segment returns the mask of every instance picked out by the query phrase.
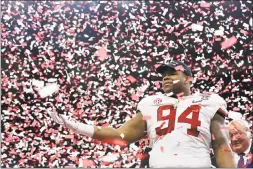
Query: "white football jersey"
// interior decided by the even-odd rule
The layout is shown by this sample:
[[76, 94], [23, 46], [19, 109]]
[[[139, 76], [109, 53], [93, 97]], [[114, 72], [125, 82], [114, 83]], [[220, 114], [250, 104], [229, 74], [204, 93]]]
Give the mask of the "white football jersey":
[[226, 102], [218, 94], [196, 94], [188, 96], [184, 96], [180, 99], [178, 99], [164, 95], [159, 95], [149, 96], [141, 100], [138, 105], [138, 109], [146, 119], [147, 125], [147, 130], [148, 138], [150, 138], [150, 146], [153, 150], [149, 153], [150, 157], [149, 161], [150, 167], [174, 167], [185, 168], [194, 167], [192, 168], [201, 167], [211, 167], [210, 153], [211, 140], [212, 136], [210, 129], [211, 121], [217, 111], [222, 112], [225, 116], [227, 115]]

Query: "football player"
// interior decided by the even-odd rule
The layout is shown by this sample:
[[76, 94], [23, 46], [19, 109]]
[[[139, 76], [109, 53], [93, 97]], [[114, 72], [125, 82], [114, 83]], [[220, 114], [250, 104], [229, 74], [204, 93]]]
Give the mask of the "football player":
[[156, 168], [165, 168], [169, 167], [178, 168], [189, 168], [187, 167], [200, 168], [211, 168], [210, 149], [212, 145], [218, 167], [225, 168], [233, 168], [236, 166], [229, 144], [228, 134], [224, 128], [224, 118], [227, 116], [226, 103], [219, 95], [210, 93], [195, 94], [191, 94], [190, 89], [192, 78], [192, 72], [185, 64], [179, 61], [173, 61], [169, 63], [160, 65], [157, 69], [157, 72], [162, 74], [162, 85], [164, 93], [145, 97], [138, 104], [138, 111], [135, 117], [129, 120], [119, 128], [92, 126], [74, 121], [70, 117], [56, 113], [51, 113], [52, 118], [58, 123], [63, 125], [76, 133], [85, 135], [101, 141], [106, 141], [110, 143], [121, 143], [130, 144], [146, 137], [150, 138], [150, 146], [152, 149], [150, 152], [149, 166]]

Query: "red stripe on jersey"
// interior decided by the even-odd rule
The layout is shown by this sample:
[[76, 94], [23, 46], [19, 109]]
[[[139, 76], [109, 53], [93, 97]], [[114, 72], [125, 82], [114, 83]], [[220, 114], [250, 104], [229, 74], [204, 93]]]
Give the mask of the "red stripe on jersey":
[[226, 117], [228, 116], [228, 114], [220, 108], [219, 107], [218, 112], [222, 114]]

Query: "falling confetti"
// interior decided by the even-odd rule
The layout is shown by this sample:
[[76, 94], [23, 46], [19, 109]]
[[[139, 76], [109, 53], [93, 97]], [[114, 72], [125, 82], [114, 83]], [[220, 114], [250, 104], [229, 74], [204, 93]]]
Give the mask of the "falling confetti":
[[122, 139], [126, 136], [122, 133], [121, 132], [120, 136]]
[[212, 5], [211, 4], [207, 2], [204, 2], [200, 4], [200, 7], [207, 8], [208, 8]]
[[237, 38], [234, 36], [226, 40], [221, 43], [221, 46], [223, 50], [227, 49], [234, 45], [236, 42], [237, 44]]
[[151, 120], [151, 116], [143, 116], [142, 119], [145, 120]]
[[98, 51], [97, 52], [98, 59], [101, 61], [104, 61], [108, 56], [107, 52], [105, 48], [106, 47], [100, 47]]
[[101, 161], [108, 162], [112, 162], [116, 161], [119, 157], [119, 156], [115, 154], [113, 155], [108, 155], [101, 158]]
[[89, 160], [83, 159], [82, 163], [83, 161], [83, 168], [86, 168], [94, 166], [94, 162], [91, 160]]
[[[166, 60], [181, 60], [191, 67], [193, 75], [190, 79], [192, 83], [192, 92], [198, 91], [203, 92], [217, 93], [227, 101], [227, 110], [242, 113], [252, 113], [251, 90], [252, 74], [251, 37], [252, 18], [251, 1], [197, 2], [199, 1], [169, 3], [166, 1], [153, 3], [148, 1], [127, 3], [123, 2], [89, 1], [83, 3], [56, 1], [40, 2], [24, 1], [1, 1], [2, 22], [1, 29], [1, 67], [2, 73], [1, 77], [2, 119], [2, 149], [1, 168], [57, 168], [96, 167], [101, 168], [105, 165], [111, 168], [130, 168], [132, 164], [138, 163], [135, 168], [140, 167], [140, 162], [136, 161], [137, 151], [142, 150], [148, 145], [144, 140], [140, 140], [135, 148], [128, 148], [121, 135], [122, 140], [113, 140], [109, 143], [103, 143], [84, 136], [74, 135], [63, 127], [56, 126], [46, 112], [49, 109], [73, 116], [80, 122], [92, 125], [95, 118], [98, 126], [105, 127], [113, 126], [117, 128], [135, 115], [137, 103], [145, 97], [161, 91], [161, 75], [156, 74], [155, 69]], [[101, 158], [107, 153], [115, 154], [120, 152], [119, 159], [111, 163], [102, 163]], [[154, 141], [162, 138], [156, 135], [146, 139]], [[172, 92], [166, 96], [173, 96]], [[179, 101], [182, 95], [178, 94]], [[107, 149], [110, 144], [111, 148]]]
[[59, 88], [59, 86], [55, 83], [51, 84], [50, 84], [44, 87], [40, 90], [39, 91], [39, 95], [43, 98], [44, 98], [53, 94], [54, 93], [58, 92]]
[[163, 154], [164, 152], [164, 147], [162, 146], [161, 145], [160, 149]]
[[178, 66], [177, 67], [176, 65], [175, 70], [180, 71], [184, 72], [182, 71], [184, 71], [184, 67], [180, 65]]
[[132, 83], [136, 82], [136, 79], [132, 76], [130, 75], [126, 78]]
[[215, 140], [215, 137], [213, 133], [212, 136], [212, 140]]
[[227, 148], [222, 149], [226, 152], [232, 152], [231, 149]]
[[228, 127], [224, 126], [220, 127], [221, 130], [228, 130]]

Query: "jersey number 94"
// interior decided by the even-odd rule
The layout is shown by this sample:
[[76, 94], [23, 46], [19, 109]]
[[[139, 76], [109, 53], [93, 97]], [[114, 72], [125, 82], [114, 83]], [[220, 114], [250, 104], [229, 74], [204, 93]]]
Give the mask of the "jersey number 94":
[[[192, 105], [186, 109], [178, 118], [177, 122], [180, 123], [187, 123], [191, 125], [189, 129], [187, 129], [187, 134], [193, 136], [198, 137], [199, 133], [199, 132], [197, 129], [197, 127], [201, 125], [201, 121], [199, 121], [199, 119], [200, 105]], [[176, 115], [176, 109], [172, 106], [174, 105], [162, 105], [164, 106], [160, 106], [157, 111], [157, 120], [160, 121], [169, 120], [168, 125], [167, 127], [162, 129], [163, 124], [155, 129], [156, 130], [156, 134], [160, 136], [164, 135], [173, 131], [175, 127]], [[167, 111], [166, 110], [170, 112], [169, 115], [163, 116], [163, 111]], [[192, 114], [192, 118], [187, 118], [188, 114], [189, 115]]]

